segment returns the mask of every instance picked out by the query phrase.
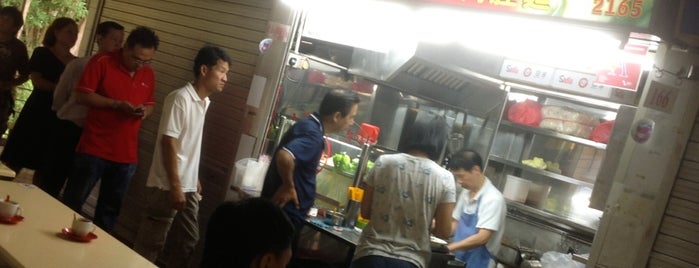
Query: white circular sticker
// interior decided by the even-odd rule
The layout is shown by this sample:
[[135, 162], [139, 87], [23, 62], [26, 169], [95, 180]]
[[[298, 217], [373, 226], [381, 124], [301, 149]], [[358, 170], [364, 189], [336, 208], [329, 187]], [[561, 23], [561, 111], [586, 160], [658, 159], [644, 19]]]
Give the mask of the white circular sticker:
[[642, 119], [638, 121], [637, 120], [635, 128], [632, 131], [632, 137], [636, 142], [640, 143], [644, 143], [650, 139], [654, 131], [655, 123], [653, 120], [647, 119]]
[[259, 50], [261, 53], [265, 53], [270, 47], [273, 41], [271, 38], [267, 38], [260, 41], [259, 46]]

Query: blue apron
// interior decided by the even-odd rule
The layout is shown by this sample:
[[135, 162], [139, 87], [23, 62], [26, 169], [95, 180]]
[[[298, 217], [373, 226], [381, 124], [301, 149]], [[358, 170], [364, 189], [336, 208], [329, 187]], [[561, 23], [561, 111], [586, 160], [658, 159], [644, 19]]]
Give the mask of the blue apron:
[[[490, 261], [493, 257], [488, 251], [485, 245], [482, 245], [478, 247], [467, 251], [458, 251], [454, 252], [455, 258], [465, 262], [467, 268], [487, 268]], [[478, 228], [476, 228], [478, 220], [478, 213], [480, 202], [480, 196], [477, 202], [477, 210], [472, 214], [462, 213], [457, 226], [453, 241], [460, 241], [478, 232]]]

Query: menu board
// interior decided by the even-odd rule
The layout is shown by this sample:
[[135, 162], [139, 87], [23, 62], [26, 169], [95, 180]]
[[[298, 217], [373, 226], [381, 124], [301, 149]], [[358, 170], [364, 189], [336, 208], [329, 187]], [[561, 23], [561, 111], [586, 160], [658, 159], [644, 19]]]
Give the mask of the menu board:
[[649, 25], [654, 0], [422, 0], [424, 1], [463, 6], [470, 8], [491, 10], [511, 13], [528, 14], [551, 17], [555, 17], [567, 19], [601, 23], [632, 28], [647, 28]]

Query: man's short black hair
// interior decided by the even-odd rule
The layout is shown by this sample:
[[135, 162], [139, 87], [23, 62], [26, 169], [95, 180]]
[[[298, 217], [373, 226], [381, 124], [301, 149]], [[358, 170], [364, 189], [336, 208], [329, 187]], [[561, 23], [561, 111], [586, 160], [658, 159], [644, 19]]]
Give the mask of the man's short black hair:
[[7, 6], [0, 8], [0, 16], [6, 16], [12, 19], [14, 25], [18, 30], [22, 27], [24, 22], [22, 14], [20, 10], [13, 6]]
[[156, 50], [158, 49], [159, 41], [158, 37], [153, 30], [147, 27], [143, 26], [139, 26], [130, 32], [127, 38], [126, 43], [126, 48], [133, 49], [137, 44], [144, 48], [152, 48]]
[[444, 117], [436, 114], [429, 113], [424, 116], [418, 116], [416, 120], [411, 127], [409, 131], [405, 133], [406, 137], [402, 142], [401, 151], [407, 153], [411, 151], [417, 151], [422, 152], [428, 155], [428, 158], [435, 161], [438, 160], [443, 148], [445, 148], [448, 137], [448, 126]]
[[254, 258], [260, 254], [269, 253], [281, 254], [291, 247], [295, 230], [292, 224], [284, 211], [270, 200], [258, 197], [245, 199], [237, 202], [225, 202], [217, 207], [209, 219], [202, 258], [201, 267], [249, 267]]
[[449, 158], [449, 162], [447, 164], [447, 169], [452, 170], [456, 170], [460, 168], [464, 169], [466, 171], [471, 171], [474, 166], [478, 166], [483, 171], [483, 162], [482, 158], [479, 153], [473, 150], [468, 149], [464, 149], [454, 154]]
[[318, 113], [321, 117], [331, 115], [336, 112], [340, 112], [340, 114], [344, 117], [348, 115], [354, 105], [360, 102], [359, 96], [355, 92], [348, 90], [344, 90], [336, 89], [326, 93], [326, 94], [321, 102]]
[[110, 32], [112, 30], [117, 30], [122, 31], [124, 30], [124, 26], [116, 22], [112, 21], [105, 21], [98, 24], [96, 30], [96, 34], [100, 36], [107, 36]]
[[225, 51], [218, 47], [212, 46], [203, 46], [198, 52], [194, 60], [193, 70], [195, 78], [198, 78], [200, 75], [200, 68], [203, 64], [209, 67], [215, 66], [219, 60], [226, 62], [232, 67], [232, 62], [231, 58], [227, 55]]

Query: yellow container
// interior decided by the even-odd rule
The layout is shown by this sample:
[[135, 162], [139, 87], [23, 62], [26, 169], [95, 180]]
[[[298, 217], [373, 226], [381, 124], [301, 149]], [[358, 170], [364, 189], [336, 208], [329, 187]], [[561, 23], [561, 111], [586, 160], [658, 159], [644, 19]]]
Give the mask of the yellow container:
[[362, 218], [360, 214], [356, 223], [356, 227], [361, 228], [359, 229], [364, 229], [368, 223], [369, 221], [369, 220]]
[[364, 192], [363, 189], [357, 187], [353, 187], [352, 186], [348, 187], [348, 199], [355, 201], [360, 202], [362, 201]]

